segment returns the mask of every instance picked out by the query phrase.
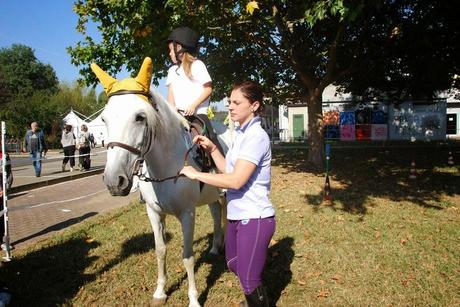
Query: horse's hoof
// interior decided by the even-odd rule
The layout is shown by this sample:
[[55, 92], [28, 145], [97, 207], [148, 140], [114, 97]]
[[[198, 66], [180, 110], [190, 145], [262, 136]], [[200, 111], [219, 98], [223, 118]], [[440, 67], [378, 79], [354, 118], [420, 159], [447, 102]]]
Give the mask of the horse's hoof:
[[155, 298], [154, 296], [153, 301], [153, 306], [160, 306], [165, 304], [167, 299], [167, 297], [161, 298]]
[[214, 253], [211, 252], [206, 255], [205, 260], [207, 263], [211, 263], [216, 262], [219, 258], [220, 255], [215, 253]]

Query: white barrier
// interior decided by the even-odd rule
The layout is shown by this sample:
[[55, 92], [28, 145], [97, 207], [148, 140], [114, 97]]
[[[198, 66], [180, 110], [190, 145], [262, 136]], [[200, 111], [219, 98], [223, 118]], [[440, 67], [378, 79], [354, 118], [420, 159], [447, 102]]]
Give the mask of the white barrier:
[[6, 186], [7, 179], [6, 164], [6, 145], [5, 141], [6, 127], [4, 120], [1, 123], [1, 129], [2, 151], [2, 177], [3, 205], [3, 209], [0, 214], [4, 217], [4, 234], [2, 234], [3, 238], [2, 243], [3, 241], [2, 248], [4, 246], [5, 251], [6, 255], [2, 258], [6, 261], [11, 261], [11, 249], [9, 233], [8, 212], [8, 206], [7, 202], [8, 198]]

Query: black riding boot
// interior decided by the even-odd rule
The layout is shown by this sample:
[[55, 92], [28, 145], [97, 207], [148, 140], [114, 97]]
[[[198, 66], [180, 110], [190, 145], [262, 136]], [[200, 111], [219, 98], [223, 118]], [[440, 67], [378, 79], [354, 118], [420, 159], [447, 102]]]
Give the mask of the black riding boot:
[[271, 306], [269, 304], [268, 297], [266, 289], [263, 285], [261, 285], [248, 295], [245, 295], [247, 303], [247, 306], [252, 307], [267, 307]]

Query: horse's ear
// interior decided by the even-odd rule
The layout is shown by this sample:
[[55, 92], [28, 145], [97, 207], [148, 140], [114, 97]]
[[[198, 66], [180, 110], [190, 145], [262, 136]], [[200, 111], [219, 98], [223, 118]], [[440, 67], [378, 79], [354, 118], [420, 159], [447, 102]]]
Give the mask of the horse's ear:
[[106, 94], [108, 94], [112, 88], [113, 84], [117, 82], [117, 79], [116, 79], [112, 77], [100, 68], [97, 64], [93, 63], [92, 62], [91, 67], [92, 71], [94, 72], [96, 76], [102, 84], [105, 90]]
[[136, 81], [141, 84], [144, 88], [144, 89], [148, 91], [150, 89], [150, 85], [152, 76], [152, 61], [150, 57], [146, 57], [144, 60], [140, 70], [136, 78]]

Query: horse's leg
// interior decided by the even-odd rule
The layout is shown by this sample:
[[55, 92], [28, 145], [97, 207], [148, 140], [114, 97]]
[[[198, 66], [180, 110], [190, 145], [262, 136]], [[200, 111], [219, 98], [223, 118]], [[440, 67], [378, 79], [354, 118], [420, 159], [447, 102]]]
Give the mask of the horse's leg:
[[223, 245], [223, 241], [224, 235], [222, 225], [222, 206], [220, 202], [216, 201], [208, 205], [212, 216], [214, 225], [213, 240], [212, 247], [209, 253], [212, 255], [218, 255]]
[[155, 240], [155, 250], [157, 258], [157, 268], [158, 272], [157, 281], [157, 287], [153, 295], [153, 299], [155, 304], [165, 304], [167, 296], [164, 290], [165, 285], [167, 277], [166, 270], [166, 251], [167, 253], [165, 242], [165, 215], [161, 215], [150, 207], [148, 204], [146, 204], [147, 212], [151, 225], [153, 229]]
[[187, 273], [188, 281], [188, 285], [189, 307], [199, 307], [200, 305], [198, 301], [198, 292], [196, 288], [194, 272], [194, 268], [193, 243], [194, 232], [195, 216], [195, 210], [193, 206], [190, 207], [193, 207], [193, 211], [184, 211], [179, 218], [181, 224], [183, 236], [183, 262]]

